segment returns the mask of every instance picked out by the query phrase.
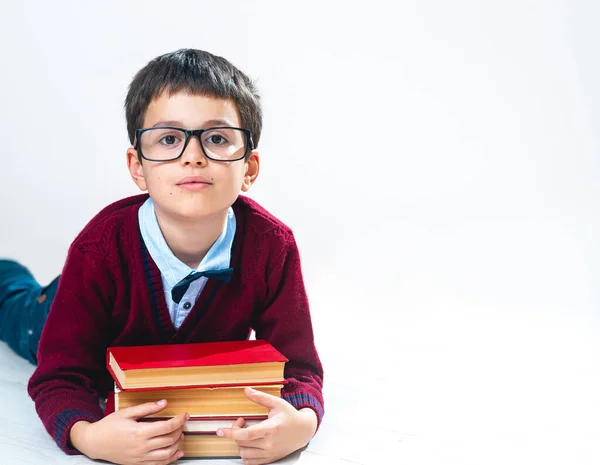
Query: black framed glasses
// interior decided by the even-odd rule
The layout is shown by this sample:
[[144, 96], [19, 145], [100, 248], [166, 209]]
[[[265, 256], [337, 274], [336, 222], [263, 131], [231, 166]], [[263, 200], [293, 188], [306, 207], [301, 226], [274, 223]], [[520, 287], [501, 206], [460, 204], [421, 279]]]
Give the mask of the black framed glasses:
[[146, 160], [159, 162], [175, 160], [182, 156], [192, 136], [197, 136], [204, 154], [208, 158], [215, 161], [230, 162], [237, 161], [245, 158], [249, 151], [254, 149], [250, 129], [222, 126], [196, 130], [187, 130], [182, 128], [170, 127], [163, 127], [144, 128], [136, 130], [136, 141], [135, 148], [140, 156]]

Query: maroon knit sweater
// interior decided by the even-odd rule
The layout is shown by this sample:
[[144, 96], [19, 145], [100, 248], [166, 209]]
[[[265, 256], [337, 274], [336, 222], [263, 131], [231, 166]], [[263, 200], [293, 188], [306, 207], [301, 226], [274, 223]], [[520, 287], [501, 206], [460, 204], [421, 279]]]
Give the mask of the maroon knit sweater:
[[81, 232], [70, 247], [57, 292], [41, 337], [38, 353], [38, 366], [29, 382], [28, 392], [45, 427], [61, 449], [70, 454], [78, 453], [69, 442], [70, 429], [75, 422], [82, 420], [93, 422], [104, 417], [98, 401], [113, 390], [113, 382], [106, 368], [106, 347], [175, 343], [244, 340], [254, 328], [257, 339], [265, 339], [290, 360], [285, 366], [285, 377], [288, 381], [283, 390], [283, 397], [297, 408], [309, 407], [315, 411], [320, 425], [323, 414], [322, 380], [323, 371], [314, 343], [308, 303], [301, 272], [299, 253], [291, 230], [249, 198], [240, 196], [233, 206], [236, 217], [236, 230], [231, 253], [232, 280], [228, 283], [209, 279], [195, 305], [178, 330], [173, 326], [163, 292], [160, 272], [143, 243], [138, 222], [138, 209], [149, 196], [140, 195], [119, 201], [103, 209]]

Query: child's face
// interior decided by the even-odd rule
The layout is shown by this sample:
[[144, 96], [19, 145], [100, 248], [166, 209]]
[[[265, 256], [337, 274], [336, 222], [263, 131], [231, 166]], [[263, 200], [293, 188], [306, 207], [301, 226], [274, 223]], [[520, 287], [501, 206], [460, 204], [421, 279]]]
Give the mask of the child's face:
[[[129, 170], [135, 182], [141, 190], [148, 190], [158, 213], [189, 220], [202, 219], [226, 211], [233, 203], [241, 191], [246, 192], [255, 180], [259, 170], [259, 161], [257, 152], [253, 151], [249, 158], [231, 162], [214, 161], [205, 157], [197, 137], [191, 137], [185, 150], [180, 158], [168, 162], [139, 161], [137, 151], [130, 147], [127, 152]], [[164, 126], [178, 127], [191, 130], [219, 126], [241, 127], [236, 105], [230, 101], [180, 92], [170, 96], [164, 93], [150, 103], [145, 116], [143, 127]], [[201, 185], [190, 186], [182, 183], [183, 179], [191, 176], [200, 177]]]

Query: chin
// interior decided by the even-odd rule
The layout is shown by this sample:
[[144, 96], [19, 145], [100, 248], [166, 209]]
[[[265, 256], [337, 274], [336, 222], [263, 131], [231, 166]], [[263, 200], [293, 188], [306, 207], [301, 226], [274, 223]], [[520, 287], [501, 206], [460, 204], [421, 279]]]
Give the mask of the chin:
[[222, 195], [218, 198], [214, 195], [204, 195], [208, 192], [199, 192], [191, 195], [178, 193], [173, 195], [169, 195], [163, 196], [159, 199], [154, 199], [155, 204], [160, 210], [173, 217], [180, 218], [183, 220], [190, 220], [199, 219], [212, 216], [226, 211], [236, 199], [238, 197], [230, 198]]
[[171, 210], [173, 214], [183, 219], [190, 220], [206, 218], [219, 214], [227, 210], [229, 206], [228, 204], [223, 205], [209, 202], [194, 202], [190, 203], [182, 202]]

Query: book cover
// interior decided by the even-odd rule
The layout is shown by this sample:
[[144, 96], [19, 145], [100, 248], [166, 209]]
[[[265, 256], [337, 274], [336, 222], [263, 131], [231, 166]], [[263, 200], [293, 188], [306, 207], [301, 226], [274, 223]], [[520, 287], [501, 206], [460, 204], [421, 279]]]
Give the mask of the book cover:
[[173, 344], [142, 346], [129, 346], [111, 347], [107, 349], [107, 364], [109, 366], [110, 354], [123, 371], [139, 369], [153, 369], [183, 367], [190, 367], [278, 362], [285, 362], [289, 360], [265, 340], [245, 340], [243, 341], [209, 342], [203, 343]]

